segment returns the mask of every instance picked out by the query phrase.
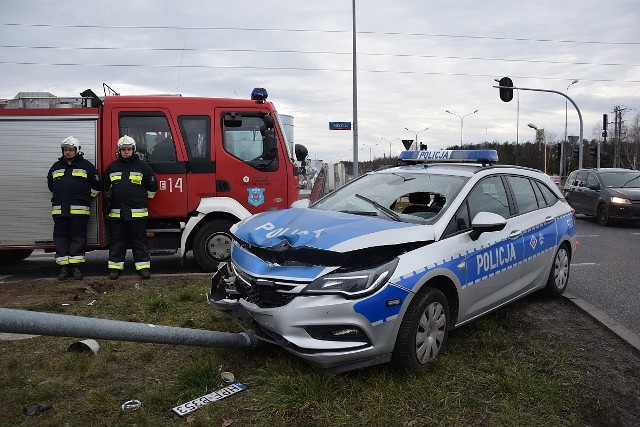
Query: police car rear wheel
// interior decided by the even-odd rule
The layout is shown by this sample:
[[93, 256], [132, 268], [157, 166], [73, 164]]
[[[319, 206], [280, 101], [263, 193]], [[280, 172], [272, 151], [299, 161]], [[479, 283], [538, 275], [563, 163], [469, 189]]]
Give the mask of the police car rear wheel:
[[199, 266], [206, 271], [215, 272], [220, 262], [224, 262], [229, 259], [232, 239], [229, 230], [233, 223], [226, 220], [217, 220], [205, 224], [197, 233], [193, 242], [193, 251], [194, 257]]
[[435, 359], [444, 349], [448, 340], [449, 320], [449, 307], [446, 298], [442, 292], [434, 288], [427, 288], [420, 291], [411, 303], [403, 319], [397, 336], [392, 358], [392, 364], [396, 367], [402, 369], [416, 369]]
[[555, 255], [552, 266], [545, 289], [545, 291], [548, 295], [555, 296], [561, 295], [565, 290], [569, 279], [570, 267], [570, 256], [566, 245], [564, 243], [558, 250]]

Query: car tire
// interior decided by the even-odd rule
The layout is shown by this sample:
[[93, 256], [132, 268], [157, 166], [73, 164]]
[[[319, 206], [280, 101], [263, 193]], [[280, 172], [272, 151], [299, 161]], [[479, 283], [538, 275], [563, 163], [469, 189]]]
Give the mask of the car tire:
[[553, 261], [547, 282], [547, 283], [544, 289], [545, 293], [550, 296], [559, 296], [565, 291], [568, 283], [570, 271], [570, 254], [567, 245], [563, 244], [556, 252]]
[[610, 216], [608, 207], [604, 204], [600, 204], [598, 207], [597, 212], [597, 219], [599, 224], [603, 226], [606, 226], [610, 224]]
[[214, 220], [204, 225], [197, 233], [194, 239], [192, 248], [195, 260], [202, 269], [209, 272], [215, 272], [220, 262], [225, 262], [230, 258], [230, 254], [232, 238], [229, 230], [233, 223], [227, 220]]
[[405, 314], [399, 329], [392, 356], [392, 365], [396, 368], [404, 370], [411, 370], [419, 368], [433, 360], [443, 352], [448, 341], [449, 321], [449, 307], [447, 299], [441, 291], [427, 286], [419, 292], [411, 302]]

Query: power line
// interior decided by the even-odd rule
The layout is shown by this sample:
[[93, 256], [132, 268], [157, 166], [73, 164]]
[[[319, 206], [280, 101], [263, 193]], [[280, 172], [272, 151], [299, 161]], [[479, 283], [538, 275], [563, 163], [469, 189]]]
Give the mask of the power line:
[[[293, 54], [316, 54], [339, 55], [351, 56], [352, 52], [322, 51], [286, 50], [256, 49], [205, 48], [162, 48], [140, 47], [89, 47], [73, 46], [69, 47], [57, 46], [35, 46], [13, 45], [0, 45], [0, 48], [15, 49], [72, 50], [119, 51], [149, 51], [172, 52], [178, 51], [183, 52], [218, 52], [241, 53], [265, 53], [272, 54], [276, 53]], [[640, 67], [640, 64], [610, 63], [596, 63], [577, 61], [558, 61], [527, 59], [512, 59], [480, 57], [451, 56], [431, 55], [398, 54], [380, 53], [358, 53], [358, 56], [377, 56], [403, 58], [444, 59], [467, 60], [531, 63], [563, 65], [615, 66]]]
[[[274, 32], [317, 33], [351, 33], [350, 31], [342, 30], [291, 29], [277, 28], [224, 27], [202, 26], [134, 26], [112, 25], [65, 24], [20, 23], [19, 23], [0, 23], [1, 26], [40, 27], [63, 28], [96, 29], [131, 29], [154, 30], [196, 30], [219, 31], [249, 31]], [[357, 34], [368, 35], [381, 35], [402, 36], [425, 37], [448, 38], [474, 39], [503, 41], [507, 41], [580, 44], [615, 45], [622, 45], [639, 46], [640, 42], [612, 42], [593, 40], [576, 40], [523, 38], [450, 34], [411, 33], [397, 32], [358, 31]]]
[[[228, 66], [194, 65], [148, 64], [102, 64], [80, 63], [53, 63], [0, 61], [0, 64], [11, 65], [63, 66], [82, 66], [105, 67], [113, 67], [134, 68], [138, 67], [161, 68], [179, 68], [202, 69], [239, 69], [295, 71], [352, 72], [352, 69], [348, 68], [343, 69], [335, 68], [305, 67], [279, 67], [257, 66]], [[357, 71], [366, 73], [432, 75], [492, 78], [498, 77], [496, 75], [464, 73], [450, 73], [419, 71], [405, 70], [364, 70], [360, 69]], [[640, 83], [640, 80], [598, 79], [590, 79], [580, 78], [581, 81], [597, 82]], [[512, 75], [511, 78], [526, 79], [553, 80], [568, 80], [564, 77], [552, 77], [522, 76]]]

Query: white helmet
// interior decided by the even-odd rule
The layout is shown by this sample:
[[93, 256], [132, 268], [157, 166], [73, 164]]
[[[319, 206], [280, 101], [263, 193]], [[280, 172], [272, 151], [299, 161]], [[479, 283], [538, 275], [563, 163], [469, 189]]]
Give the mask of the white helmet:
[[118, 140], [117, 145], [118, 150], [119, 152], [121, 148], [133, 148], [134, 153], [136, 150], [136, 144], [135, 140], [131, 137], [127, 135], [123, 136]]
[[62, 141], [61, 145], [61, 149], [64, 150], [65, 147], [72, 147], [76, 149], [76, 151], [79, 151], [81, 147], [80, 146], [79, 142], [76, 138], [72, 136], [68, 136]]

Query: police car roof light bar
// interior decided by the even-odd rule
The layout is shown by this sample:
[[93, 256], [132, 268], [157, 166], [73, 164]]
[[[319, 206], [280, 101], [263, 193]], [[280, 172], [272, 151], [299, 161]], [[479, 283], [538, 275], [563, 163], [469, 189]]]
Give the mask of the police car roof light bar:
[[426, 150], [414, 151], [404, 151], [399, 154], [399, 162], [404, 163], [418, 163], [441, 162], [470, 163], [492, 164], [498, 162], [498, 155], [496, 150], [486, 149], [479, 150], [438, 150], [430, 151]]

